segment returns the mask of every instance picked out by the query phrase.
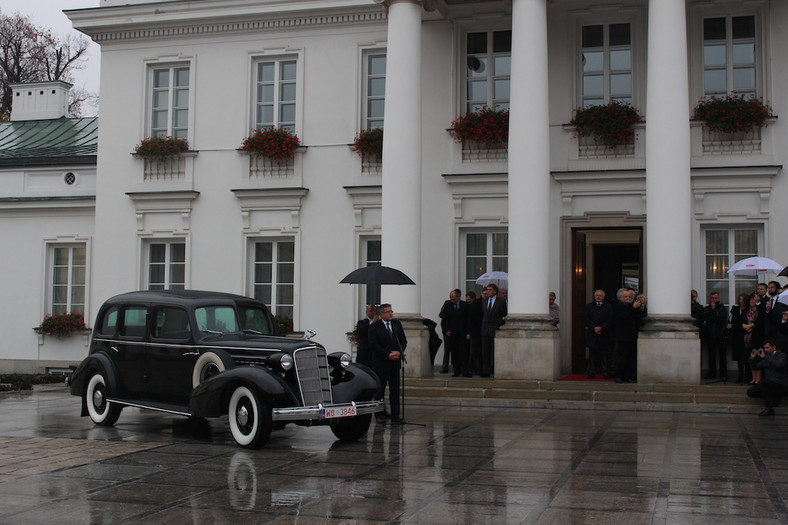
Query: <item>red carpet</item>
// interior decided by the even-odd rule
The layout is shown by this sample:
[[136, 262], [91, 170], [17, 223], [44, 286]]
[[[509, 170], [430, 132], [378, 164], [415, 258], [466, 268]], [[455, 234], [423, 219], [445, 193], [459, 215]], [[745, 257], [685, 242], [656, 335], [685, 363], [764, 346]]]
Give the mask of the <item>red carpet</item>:
[[615, 379], [604, 379], [601, 375], [597, 375], [594, 379], [588, 379], [586, 374], [571, 374], [560, 379], [563, 381], [594, 381], [613, 382]]

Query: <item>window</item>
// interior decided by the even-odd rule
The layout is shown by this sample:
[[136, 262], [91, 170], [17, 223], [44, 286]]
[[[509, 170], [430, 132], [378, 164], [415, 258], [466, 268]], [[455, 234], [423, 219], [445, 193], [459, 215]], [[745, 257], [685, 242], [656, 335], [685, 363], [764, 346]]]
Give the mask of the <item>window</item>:
[[493, 108], [508, 109], [510, 96], [511, 42], [511, 30], [468, 33], [466, 39], [466, 112], [473, 112], [481, 109], [485, 106]]
[[86, 257], [87, 249], [84, 243], [69, 245], [52, 245], [49, 250], [50, 258], [49, 264], [50, 272], [50, 294], [47, 312], [56, 315], [74, 311], [85, 315], [86, 283]]
[[189, 84], [190, 68], [182, 66], [154, 68], [152, 74], [151, 111], [150, 119], [151, 136], [170, 136], [184, 139], [188, 138], [189, 110]]
[[230, 306], [213, 306], [209, 307], [196, 308], [194, 314], [198, 331], [229, 332], [235, 332], [239, 331], [238, 322], [236, 316], [235, 309]]
[[508, 272], [508, 233], [502, 232], [480, 232], [466, 233], [464, 237], [465, 243], [465, 253], [464, 257], [465, 267], [465, 291], [472, 290], [479, 294], [483, 288], [475, 282], [478, 277], [489, 271], [499, 271]]
[[297, 85], [297, 61], [292, 59], [286, 60], [269, 60], [257, 62], [255, 68], [255, 80], [254, 121], [256, 129], [269, 128], [279, 128], [295, 134]]
[[[738, 275], [733, 277], [727, 273], [729, 268], [738, 261], [750, 257], [757, 256], [759, 252], [759, 231], [751, 228], [709, 229], [705, 231], [705, 270], [706, 300], [711, 292], [718, 292], [722, 301], [727, 305], [735, 304], [735, 298], [741, 293], [751, 294], [755, 289], [759, 277]], [[703, 298], [699, 298], [700, 302], [704, 302]]]
[[365, 62], [364, 66], [365, 72], [363, 122], [363, 129], [383, 128], [384, 124], [385, 85], [386, 75], [386, 53], [370, 53], [365, 56]]
[[182, 340], [188, 339], [191, 334], [191, 329], [187, 312], [183, 309], [171, 307], [161, 307], [156, 310], [154, 318], [153, 337], [165, 339]]
[[275, 316], [293, 319], [294, 311], [295, 242], [291, 240], [272, 241], [258, 241], [253, 243], [253, 265], [252, 296], [267, 305]]
[[631, 23], [605, 23], [582, 26], [581, 85], [582, 107], [604, 104], [613, 101], [631, 103], [633, 90]]
[[184, 241], [158, 241], [148, 243], [147, 248], [147, 290], [185, 289], [185, 276], [186, 262], [185, 258], [186, 250]]
[[737, 94], [752, 97], [757, 96], [756, 45], [756, 29], [755, 16], [735, 16], [703, 18], [703, 87], [705, 96], [710, 97]]
[[123, 311], [123, 320], [120, 328], [119, 335], [123, 337], [138, 338], [143, 338], [145, 334], [146, 323], [148, 311], [146, 307], [138, 307], [126, 307]]

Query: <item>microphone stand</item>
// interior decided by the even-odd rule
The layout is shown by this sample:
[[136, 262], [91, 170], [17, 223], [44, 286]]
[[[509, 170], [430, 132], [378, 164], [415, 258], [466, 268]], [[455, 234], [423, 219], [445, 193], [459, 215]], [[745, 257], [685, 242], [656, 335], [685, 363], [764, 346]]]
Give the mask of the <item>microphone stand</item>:
[[[407, 424], [415, 426], [426, 427], [426, 424], [411, 423], [407, 423], [405, 419], [405, 366], [407, 362], [405, 354], [400, 342], [398, 336], [394, 336], [400, 353], [400, 360], [402, 361], [402, 365], [400, 369], [400, 420], [399, 424], [401, 429]], [[401, 329], [401, 322], [400, 327]]]

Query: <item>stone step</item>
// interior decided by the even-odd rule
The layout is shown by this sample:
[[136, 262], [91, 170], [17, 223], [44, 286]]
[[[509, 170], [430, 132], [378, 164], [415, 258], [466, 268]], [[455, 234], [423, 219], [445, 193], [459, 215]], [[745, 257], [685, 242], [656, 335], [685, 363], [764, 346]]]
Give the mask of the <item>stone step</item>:
[[483, 406], [560, 408], [617, 409], [664, 411], [752, 413], [762, 407], [762, 400], [748, 398], [746, 394], [748, 385], [739, 385], [735, 383], [700, 385], [618, 383], [598, 381], [562, 381], [502, 380], [486, 378], [405, 378], [406, 403], [423, 405], [452, 404], [459, 406]]

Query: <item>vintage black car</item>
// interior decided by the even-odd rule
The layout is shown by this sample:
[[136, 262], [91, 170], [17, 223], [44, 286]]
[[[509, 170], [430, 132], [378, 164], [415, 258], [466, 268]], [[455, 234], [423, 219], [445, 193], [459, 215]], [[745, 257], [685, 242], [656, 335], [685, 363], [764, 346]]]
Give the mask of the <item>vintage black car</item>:
[[277, 336], [273, 317], [265, 305], [251, 298], [224, 293], [182, 290], [177, 291], [141, 291], [122, 294], [107, 300], [98, 312], [88, 355], [73, 373], [70, 382], [72, 395], [82, 396], [82, 416], [88, 415], [95, 424], [110, 426], [116, 423], [124, 406], [138, 407], [191, 417], [216, 417], [227, 415], [232, 436], [239, 445], [252, 448], [265, 445], [273, 429], [279, 429], [290, 423], [305, 425], [328, 425], [340, 440], [357, 440], [369, 429], [372, 413], [383, 410], [383, 402], [374, 399], [380, 385], [376, 374], [364, 365], [354, 364], [347, 352], [328, 353], [322, 345], [305, 339]]

